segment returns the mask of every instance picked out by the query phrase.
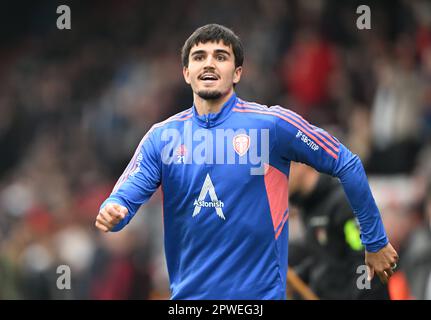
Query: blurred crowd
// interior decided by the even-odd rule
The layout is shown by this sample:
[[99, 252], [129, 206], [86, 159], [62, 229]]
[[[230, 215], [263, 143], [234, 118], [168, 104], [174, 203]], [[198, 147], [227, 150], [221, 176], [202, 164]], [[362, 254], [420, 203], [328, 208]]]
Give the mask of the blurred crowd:
[[[95, 229], [94, 222], [99, 206], [107, 196], [131, 157], [140, 140], [151, 125], [191, 106], [193, 94], [182, 78], [180, 47], [195, 28], [214, 22], [231, 27], [242, 39], [245, 49], [244, 75], [236, 90], [241, 98], [270, 105], [277, 104], [292, 109], [336, 136], [362, 159], [391, 241], [400, 254], [399, 271], [391, 285], [399, 299], [431, 299], [431, 1], [371, 1], [371, 30], [358, 30], [356, 9], [363, 1], [284, 0], [154, 1], [97, 1], [80, 2], [47, 1], [43, 4], [12, 2], [3, 5], [1, 12], [0, 84], [0, 299], [164, 299], [170, 297], [163, 247], [163, 233], [160, 197], [158, 191], [121, 233], [103, 234]], [[56, 7], [68, 3], [71, 9], [72, 30], [56, 29]], [[56, 285], [60, 264], [71, 268], [71, 290], [59, 290]], [[293, 222], [291, 237], [301, 237]]]

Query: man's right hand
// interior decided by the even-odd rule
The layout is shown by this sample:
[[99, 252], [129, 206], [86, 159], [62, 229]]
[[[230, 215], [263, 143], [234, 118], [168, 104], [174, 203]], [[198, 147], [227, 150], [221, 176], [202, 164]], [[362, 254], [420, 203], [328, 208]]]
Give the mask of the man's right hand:
[[96, 219], [95, 226], [99, 229], [105, 232], [111, 231], [128, 213], [128, 209], [125, 207], [118, 204], [113, 203], [109, 203], [103, 207], [98, 214]]

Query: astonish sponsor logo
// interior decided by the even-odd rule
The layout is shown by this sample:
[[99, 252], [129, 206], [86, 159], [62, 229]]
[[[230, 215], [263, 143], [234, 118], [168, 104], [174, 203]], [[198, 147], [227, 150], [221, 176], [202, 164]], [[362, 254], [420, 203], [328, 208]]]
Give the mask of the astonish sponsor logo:
[[220, 200], [212, 201], [208, 202], [210, 201], [198, 200], [196, 199], [194, 202], [194, 206], [203, 207], [207, 207], [222, 208], [224, 207], [224, 203]]
[[[211, 207], [215, 209], [217, 216], [224, 220], [225, 220], [225, 216], [224, 216], [222, 208], [224, 207], [224, 203], [218, 199], [215, 189], [209, 174], [207, 173], [205, 180], [202, 187], [198, 198], [194, 202], [195, 207], [193, 212], [192, 217], [194, 217], [200, 213], [202, 207]], [[211, 201], [205, 201], [206, 195], [209, 194]]]

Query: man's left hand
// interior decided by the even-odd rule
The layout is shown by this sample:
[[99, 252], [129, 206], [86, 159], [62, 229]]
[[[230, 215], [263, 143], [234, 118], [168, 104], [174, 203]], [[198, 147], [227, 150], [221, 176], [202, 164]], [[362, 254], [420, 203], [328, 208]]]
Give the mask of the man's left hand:
[[386, 284], [396, 268], [399, 257], [397, 253], [389, 242], [385, 247], [376, 252], [371, 252], [365, 251], [365, 262], [367, 266], [368, 272], [368, 279], [370, 282], [373, 278], [375, 273], [378, 275], [382, 283]]

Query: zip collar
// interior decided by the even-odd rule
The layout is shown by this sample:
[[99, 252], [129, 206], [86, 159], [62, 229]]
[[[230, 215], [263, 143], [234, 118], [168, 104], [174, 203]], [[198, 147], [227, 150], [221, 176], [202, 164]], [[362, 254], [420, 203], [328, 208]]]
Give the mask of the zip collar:
[[196, 123], [200, 126], [206, 128], [214, 127], [220, 124], [229, 117], [232, 111], [232, 108], [236, 105], [237, 101], [237, 97], [235, 91], [226, 103], [225, 103], [219, 113], [211, 113], [204, 115], [199, 115], [196, 108], [195, 104], [193, 104], [193, 118]]

